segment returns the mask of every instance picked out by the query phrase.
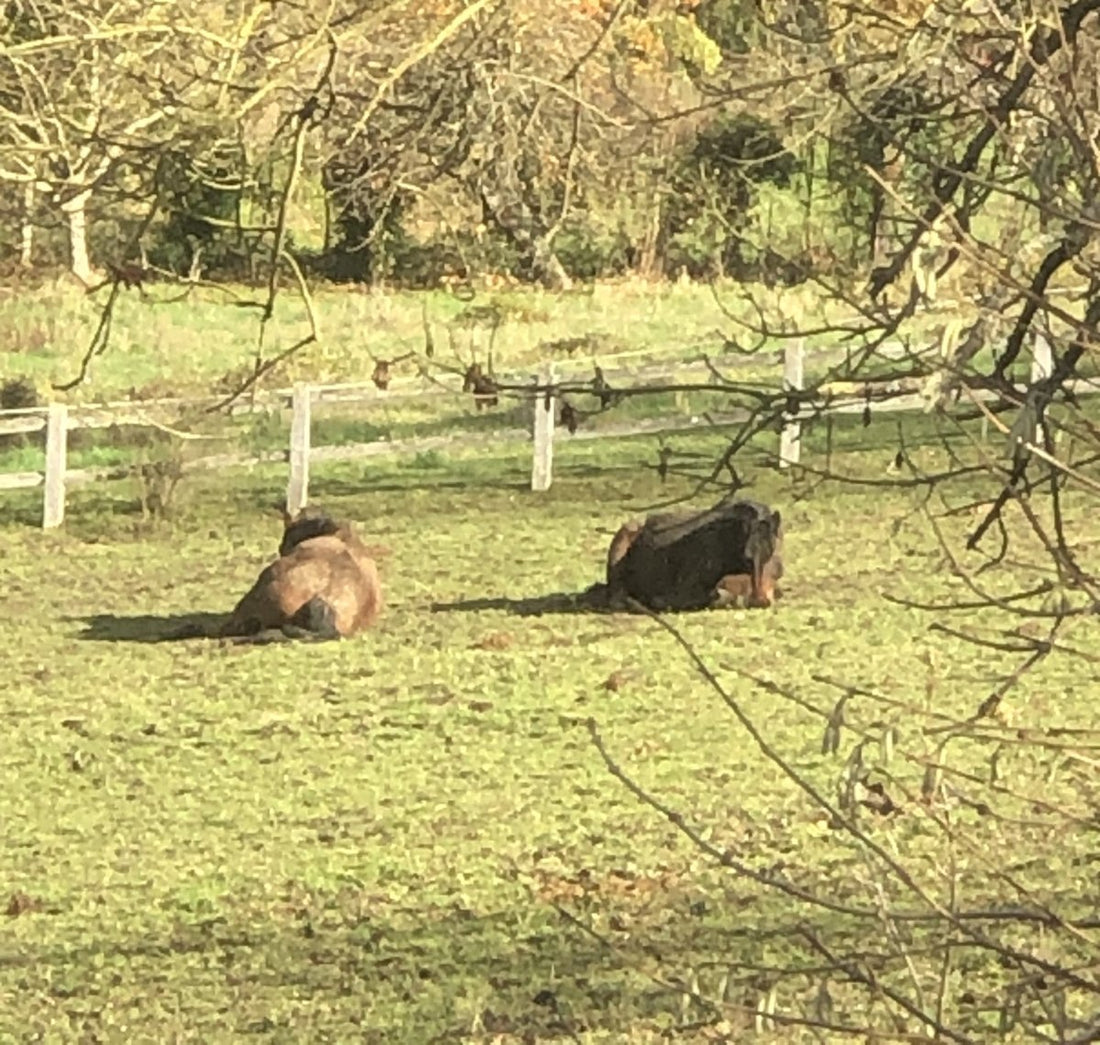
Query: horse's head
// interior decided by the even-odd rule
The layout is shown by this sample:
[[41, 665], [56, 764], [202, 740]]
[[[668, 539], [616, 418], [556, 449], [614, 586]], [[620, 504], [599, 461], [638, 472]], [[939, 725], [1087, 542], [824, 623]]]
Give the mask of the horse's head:
[[770, 532], [777, 537], [781, 531], [781, 518], [779, 513], [763, 503], [755, 500], [739, 497], [734, 492], [724, 496], [709, 510], [713, 514], [728, 519], [737, 519], [747, 532], [759, 530], [762, 535]]
[[745, 545], [746, 556], [752, 565], [753, 599], [757, 605], [770, 605], [773, 598], [775, 581], [783, 575], [782, 556], [782, 519], [779, 511], [774, 511], [762, 505], [754, 505], [755, 511], [749, 525]]
[[782, 520], [779, 512], [760, 502], [747, 499], [732, 499], [726, 496], [711, 510], [728, 519], [737, 519], [737, 529], [744, 535], [746, 555], [750, 558], [762, 558], [765, 562], [775, 551], [782, 540]]

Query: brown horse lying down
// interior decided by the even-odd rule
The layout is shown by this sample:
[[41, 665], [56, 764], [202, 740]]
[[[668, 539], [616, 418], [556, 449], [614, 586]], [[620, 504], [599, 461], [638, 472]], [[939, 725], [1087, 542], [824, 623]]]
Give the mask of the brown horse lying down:
[[723, 502], [706, 511], [660, 513], [626, 523], [614, 536], [608, 553], [606, 595], [613, 608], [631, 598], [653, 610], [692, 610], [743, 603], [747, 606], [768, 607], [780, 596], [776, 583], [783, 574], [781, 514], [753, 500]]
[[221, 630], [221, 636], [254, 641], [268, 641], [281, 638], [334, 639], [353, 635], [374, 623], [382, 609], [383, 599], [377, 567], [369, 551], [348, 523], [339, 523], [323, 512], [306, 511], [293, 518], [284, 513], [284, 532], [279, 549], [279, 558], [264, 569], [249, 592], [244, 595]]

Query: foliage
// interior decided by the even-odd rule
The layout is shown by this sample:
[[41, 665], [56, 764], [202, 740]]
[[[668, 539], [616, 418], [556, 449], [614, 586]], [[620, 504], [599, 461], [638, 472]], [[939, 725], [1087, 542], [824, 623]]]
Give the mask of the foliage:
[[756, 18], [752, 5], [740, 0], [701, 0], [695, 10], [695, 18], [701, 30], [721, 48], [724, 53], [731, 56], [746, 53], [750, 50], [751, 30]]
[[564, 223], [556, 241], [556, 250], [566, 271], [573, 277], [588, 281], [602, 277], [623, 275], [630, 270], [631, 243], [624, 229], [611, 227], [609, 223], [604, 223], [578, 217]]
[[30, 408], [38, 405], [38, 394], [33, 382], [24, 377], [12, 377], [0, 383], [0, 410], [14, 410]]
[[[33, 382], [25, 377], [14, 377], [0, 381], [0, 411], [27, 409], [37, 406], [39, 402], [37, 390]], [[26, 447], [27, 439], [24, 434], [14, 433], [0, 433], [0, 458], [7, 455], [3, 453], [14, 447], [17, 455]]]
[[179, 152], [167, 152], [160, 166], [158, 177], [164, 217], [151, 231], [147, 256], [152, 264], [182, 275], [206, 268], [220, 274], [240, 276], [249, 269], [241, 264], [242, 236], [239, 222], [242, 187], [237, 176], [242, 158], [225, 149], [220, 156], [216, 152], [209, 157], [195, 157]]
[[696, 275], [703, 275], [711, 264], [714, 274], [743, 272], [744, 264], [741, 236], [748, 222], [756, 184], [770, 184], [786, 187], [799, 166], [795, 157], [787, 150], [773, 128], [764, 121], [744, 114], [719, 118], [703, 128], [676, 161], [668, 206], [669, 265], [681, 260]]

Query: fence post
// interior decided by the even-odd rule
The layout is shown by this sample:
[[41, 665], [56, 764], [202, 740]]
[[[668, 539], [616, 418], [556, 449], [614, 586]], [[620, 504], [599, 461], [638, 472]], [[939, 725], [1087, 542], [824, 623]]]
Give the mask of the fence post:
[[294, 385], [292, 396], [292, 416], [289, 458], [289, 476], [286, 498], [286, 511], [293, 516], [307, 505], [309, 493], [309, 471], [311, 420], [311, 390], [310, 385], [300, 382]]
[[[779, 464], [782, 469], [799, 463], [800, 456], [801, 434], [801, 425], [797, 415], [797, 403], [794, 411], [785, 413], [780, 438]], [[783, 387], [785, 392], [801, 391], [803, 387], [804, 342], [791, 340], [785, 345], [784, 356]]]
[[46, 453], [44, 483], [44, 496], [42, 529], [58, 528], [64, 520], [65, 508], [65, 481], [67, 450], [68, 409], [64, 403], [50, 403], [48, 412], [46, 432]]
[[[533, 459], [531, 486], [532, 491], [544, 491], [550, 488], [552, 480], [552, 465], [556, 401], [556, 397], [549, 393], [537, 393], [534, 400]], [[554, 380], [552, 363], [544, 363], [539, 369], [538, 386], [548, 387]]]
[[1050, 343], [1043, 334], [1036, 332], [1033, 339], [1031, 375], [1029, 380], [1033, 383], [1048, 377], [1053, 373], [1053, 357]]

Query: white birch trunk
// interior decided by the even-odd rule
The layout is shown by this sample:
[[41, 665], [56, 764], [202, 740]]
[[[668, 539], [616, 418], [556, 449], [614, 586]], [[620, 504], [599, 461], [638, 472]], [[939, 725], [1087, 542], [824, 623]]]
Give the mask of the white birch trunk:
[[73, 274], [87, 286], [94, 284], [95, 277], [90, 260], [87, 238], [87, 221], [86, 206], [91, 194], [91, 190], [86, 190], [61, 204], [61, 209], [68, 219], [70, 247], [70, 268]]
[[34, 182], [29, 182], [24, 189], [24, 194], [20, 249], [20, 266], [30, 268], [33, 263], [33, 248], [34, 238], [33, 215], [36, 193]]

